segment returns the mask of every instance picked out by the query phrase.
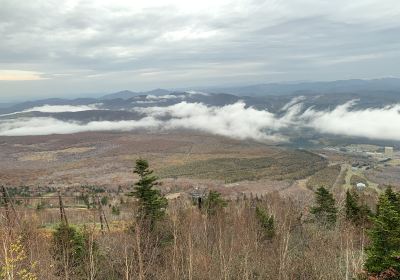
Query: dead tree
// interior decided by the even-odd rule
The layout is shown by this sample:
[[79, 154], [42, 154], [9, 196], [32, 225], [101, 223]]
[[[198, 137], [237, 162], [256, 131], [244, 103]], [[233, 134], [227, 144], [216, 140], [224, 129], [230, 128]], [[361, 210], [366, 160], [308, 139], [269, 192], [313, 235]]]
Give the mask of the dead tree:
[[68, 226], [68, 222], [62, 198], [61, 193], [62, 192], [58, 191], [59, 205], [60, 213], [60, 217], [61, 223], [67, 226]]
[[102, 234], [105, 234], [104, 225], [105, 224], [107, 228], [108, 233], [110, 230], [108, 222], [102, 206], [100, 199], [98, 195], [96, 195], [96, 202], [99, 214], [100, 223], [101, 229]]
[[[5, 210], [5, 214], [7, 223], [7, 226], [10, 230], [13, 226], [15, 221], [18, 225], [19, 224], [19, 220], [18, 215], [16, 211], [13, 203], [5, 186], [1, 186], [1, 190], [3, 198]], [[12, 219], [11, 214], [11, 212], [12, 211], [14, 215], [14, 219]], [[11, 208], [11, 211], [10, 211], [10, 208]]]

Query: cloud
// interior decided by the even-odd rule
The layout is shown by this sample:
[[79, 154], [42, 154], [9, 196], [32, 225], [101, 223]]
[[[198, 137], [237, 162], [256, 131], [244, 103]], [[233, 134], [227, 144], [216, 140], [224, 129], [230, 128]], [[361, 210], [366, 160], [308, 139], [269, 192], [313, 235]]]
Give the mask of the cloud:
[[[153, 104], [157, 103], [166, 102], [169, 100], [181, 100], [185, 99], [185, 95], [171, 95], [171, 94], [156, 96], [157, 95], [153, 95], [149, 94], [151, 95], [146, 95], [145, 100], [135, 100], [131, 102], [134, 104]], [[142, 97], [137, 97], [137, 99], [140, 98]]]
[[47, 104], [26, 109], [22, 111], [14, 112], [6, 114], [1, 114], [0, 117], [2, 117], [14, 115], [22, 113], [33, 112], [53, 113], [70, 112], [88, 111], [91, 110], [98, 110], [99, 108], [102, 104], [98, 103], [100, 104], [82, 105], [49, 105]]
[[164, 128], [169, 129], [175, 129], [179, 128], [199, 130], [210, 133], [229, 137], [239, 139], [272, 140], [284, 140], [284, 137], [278, 133], [279, 129], [287, 125], [286, 121], [283, 121], [277, 118], [271, 113], [265, 110], [257, 110], [251, 107], [246, 107], [245, 103], [241, 102], [221, 107], [207, 106], [200, 103], [192, 103], [183, 102], [167, 107], [158, 107], [140, 108], [139, 111], [144, 112], [153, 117], [170, 117], [170, 119], [164, 123]]
[[177, 0], [155, 1], [113, 1], [77, 0], [55, 1], [41, 0], [29, 1], [2, 0], [0, 12], [0, 68], [38, 73], [47, 79], [26, 81], [17, 84], [1, 81], [0, 86], [2, 98], [16, 98], [15, 96], [61, 95], [71, 93], [116, 91], [125, 88], [141, 90], [156, 87], [180, 88], [184, 87], [229, 84], [239, 84], [289, 80], [307, 80], [311, 77], [316, 80], [392, 76], [400, 76], [398, 64], [399, 56], [400, 6], [397, 0], [356, 0], [352, 1], [288, 0], [256, 0], [187, 1]]
[[83, 105], [46, 105], [48, 104], [31, 108], [30, 108], [23, 111], [21, 112], [40, 112], [51, 113], [70, 112], [77, 112], [82, 111], [97, 110], [101, 104]]
[[300, 103], [300, 102], [305, 100], [307, 98], [304, 96], [299, 96], [292, 98], [292, 100], [290, 101], [281, 108], [281, 111], [285, 111], [287, 110], [294, 105]]
[[92, 131], [126, 131], [143, 128], [150, 129], [154, 127], [159, 127], [160, 121], [151, 118], [144, 118], [138, 121], [131, 120], [129, 121], [95, 121], [84, 124], [77, 122], [71, 122], [63, 121], [48, 117], [44, 118], [38, 117], [36, 118], [24, 118], [8, 120], [0, 120], [0, 136], [16, 136], [39, 135], [64, 134]]
[[140, 120], [108, 121], [95, 121], [86, 123], [59, 120], [52, 118], [21, 118], [0, 120], [0, 136], [14, 136], [60, 134], [65, 134], [89, 131], [128, 131], [138, 129], [146, 129], [160, 131], [182, 129], [195, 130], [242, 140], [249, 139], [260, 141], [289, 141], [284, 131], [300, 128], [310, 128], [320, 133], [386, 140], [393, 140], [400, 141], [400, 105], [395, 105], [382, 108], [354, 109], [355, 101], [349, 102], [330, 110], [317, 110], [313, 108], [303, 109], [303, 104], [298, 102], [303, 99], [298, 98], [292, 100], [282, 108], [284, 113], [276, 115], [266, 110], [260, 110], [246, 106], [244, 102], [240, 102], [220, 107], [207, 105], [200, 103], [189, 103], [184, 101], [174, 105], [162, 107], [158, 106], [143, 108], [133, 108], [138, 112], [142, 113], [146, 116]]
[[66, 134], [87, 131], [100, 131], [115, 130], [126, 131], [140, 128], [164, 130], [179, 129], [184, 129], [197, 130], [217, 135], [225, 136], [237, 139], [253, 139], [261, 141], [271, 140], [280, 141], [286, 141], [285, 137], [278, 133], [280, 128], [287, 126], [287, 121], [278, 119], [270, 112], [263, 110], [257, 110], [247, 106], [242, 102], [221, 107], [208, 106], [198, 103], [192, 103], [182, 102], [171, 106], [163, 107], [136, 108], [136, 110], [147, 114], [147, 117], [137, 121], [133, 120], [125, 121], [98, 121], [85, 123], [62, 121], [51, 118], [22, 118], [0, 121], [0, 135], [5, 136], [39, 135], [58, 134]]
[[305, 111], [299, 118], [303, 125], [313, 128], [320, 132], [325, 133], [358, 137], [364, 137], [373, 139], [392, 140], [400, 141], [400, 105], [395, 105], [382, 108], [373, 108], [361, 110], [351, 110], [353, 105], [355, 104], [355, 101], [351, 101], [337, 107], [330, 111], [317, 111], [311, 108]]
[[186, 97], [183, 95], [172, 95], [168, 94], [166, 95], [162, 95], [158, 96], [152, 95], [146, 95], [146, 99], [154, 100], [167, 99], [182, 99]]
[[185, 92], [189, 94], [189, 96], [198, 95], [208, 96], [211, 94], [204, 92], [192, 90], [189, 90]]
[[30, 81], [46, 79], [42, 76], [42, 73], [40, 73], [32, 71], [12, 70], [0, 70], [0, 81]]

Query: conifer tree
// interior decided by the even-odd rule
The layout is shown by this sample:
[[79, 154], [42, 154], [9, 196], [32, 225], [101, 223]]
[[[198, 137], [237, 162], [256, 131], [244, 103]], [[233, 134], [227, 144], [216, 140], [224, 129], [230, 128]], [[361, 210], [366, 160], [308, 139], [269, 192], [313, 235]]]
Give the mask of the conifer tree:
[[166, 208], [168, 204], [167, 199], [161, 194], [160, 190], [153, 188], [156, 186], [160, 185], [157, 177], [153, 175], [153, 170], [149, 170], [149, 165], [147, 161], [143, 159], [138, 159], [135, 166], [134, 173], [139, 174], [139, 181], [135, 185], [135, 191], [131, 194], [138, 199], [139, 207], [139, 216], [149, 223], [151, 229], [153, 228], [156, 221], [161, 219], [164, 217]]
[[368, 218], [371, 214], [371, 212], [369, 208], [366, 204], [360, 204], [358, 194], [354, 192], [353, 193], [349, 190], [347, 190], [346, 195], [345, 203], [346, 219], [358, 225], [363, 224], [368, 220]]
[[275, 233], [275, 229], [274, 218], [272, 215], [268, 215], [268, 213], [263, 209], [258, 206], [256, 208], [256, 216], [259, 223], [262, 229], [264, 239], [270, 239], [274, 237]]
[[358, 220], [360, 213], [360, 208], [357, 201], [358, 200], [358, 196], [356, 193], [352, 194], [349, 189], [348, 191], [347, 189], [345, 202], [346, 218], [348, 220], [354, 222], [357, 220]]
[[386, 279], [400, 279], [400, 210], [398, 202], [399, 194], [395, 193], [389, 188], [379, 199], [377, 216], [373, 218], [373, 227], [368, 233], [371, 243], [367, 250], [367, 259], [365, 263], [365, 267], [369, 273], [377, 275], [387, 274], [386, 272], [390, 271], [391, 277]]
[[316, 221], [325, 225], [330, 226], [334, 225], [336, 223], [337, 213], [337, 209], [335, 206], [335, 200], [330, 192], [323, 187], [319, 187], [315, 193], [315, 206], [311, 207], [310, 211], [314, 216]]
[[[400, 193], [395, 193], [390, 185], [385, 191], [385, 195], [391, 204], [399, 211], [400, 211]], [[378, 208], [379, 210], [379, 206], [378, 204]]]
[[51, 251], [52, 251], [52, 255], [56, 263], [57, 274], [65, 279], [72, 279], [78, 275], [76, 274], [82, 273], [82, 269], [83, 261], [85, 253], [85, 238], [83, 234], [77, 228], [61, 223], [56, 229], [53, 235]]
[[227, 206], [227, 202], [221, 197], [221, 193], [220, 193], [216, 191], [210, 190], [208, 195], [204, 203], [204, 204], [207, 214], [212, 215], [214, 215], [223, 208]]

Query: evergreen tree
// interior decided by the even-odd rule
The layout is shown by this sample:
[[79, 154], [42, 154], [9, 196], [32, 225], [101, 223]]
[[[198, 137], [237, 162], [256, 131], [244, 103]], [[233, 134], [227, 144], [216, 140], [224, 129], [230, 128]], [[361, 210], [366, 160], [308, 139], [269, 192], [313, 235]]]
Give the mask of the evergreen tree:
[[66, 278], [67, 279], [71, 279], [78, 276], [76, 275], [82, 273], [82, 265], [85, 254], [85, 237], [79, 230], [74, 227], [66, 225], [65, 223], [61, 223], [56, 229], [53, 234], [52, 245], [51, 249], [53, 258], [56, 262], [57, 266], [57, 274]]
[[347, 189], [346, 196], [345, 205], [346, 215], [346, 219], [356, 224], [364, 224], [368, 219], [368, 218], [371, 214], [371, 212], [368, 206], [364, 204], [360, 205], [359, 201], [359, 197], [357, 193], [353, 192], [353, 193], [348, 190]]
[[316, 221], [328, 226], [332, 226], [336, 223], [337, 213], [337, 209], [335, 206], [335, 200], [330, 192], [323, 187], [319, 187], [315, 193], [315, 206], [311, 207], [310, 211], [314, 216]]
[[139, 207], [139, 216], [145, 220], [149, 222], [151, 230], [153, 228], [156, 221], [161, 219], [164, 217], [166, 208], [168, 204], [167, 199], [161, 194], [160, 190], [153, 188], [156, 186], [160, 185], [157, 177], [153, 175], [153, 170], [149, 170], [149, 165], [147, 161], [143, 159], [138, 159], [135, 166], [134, 173], [139, 174], [139, 181], [135, 185], [135, 191], [131, 194], [138, 199]]
[[120, 211], [119, 207], [114, 205], [113, 207], [112, 205], [111, 212], [113, 215], [118, 215], [116, 216], [120, 215]]
[[270, 239], [274, 237], [275, 233], [274, 217], [272, 215], [268, 215], [268, 213], [263, 209], [258, 206], [256, 208], [256, 216], [259, 223], [262, 229], [263, 237], [266, 239]]
[[399, 194], [394, 193], [391, 189], [388, 189], [379, 199], [377, 216], [373, 218], [373, 227], [368, 233], [371, 243], [367, 250], [367, 258], [365, 266], [368, 272], [377, 275], [381, 275], [390, 270], [392, 277], [384, 279], [400, 279], [400, 210], [398, 202]]
[[103, 196], [101, 199], [100, 203], [102, 204], [100, 205], [106, 206], [108, 203], [108, 197], [107, 196]]
[[398, 210], [396, 211], [400, 211], [400, 193], [397, 193], [393, 191], [391, 186], [389, 186], [385, 191], [385, 195], [388, 199], [391, 204]]
[[214, 215], [223, 208], [227, 206], [227, 202], [222, 198], [220, 193], [216, 191], [210, 190], [208, 195], [204, 203], [204, 204], [207, 214], [212, 215]]
[[348, 220], [354, 222], [357, 220], [358, 220], [360, 213], [360, 208], [357, 201], [358, 200], [358, 196], [356, 193], [352, 194], [349, 189], [348, 191], [347, 189], [345, 202], [346, 218]]

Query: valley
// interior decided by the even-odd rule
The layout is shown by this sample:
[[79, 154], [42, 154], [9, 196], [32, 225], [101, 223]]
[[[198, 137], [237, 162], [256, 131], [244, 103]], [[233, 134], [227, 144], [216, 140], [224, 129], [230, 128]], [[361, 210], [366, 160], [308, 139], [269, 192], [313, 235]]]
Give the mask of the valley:
[[[188, 193], [195, 187], [218, 189], [228, 197], [237, 197], [244, 193], [258, 195], [278, 191], [286, 194], [303, 192], [306, 196], [321, 185], [329, 189], [343, 190], [354, 188], [356, 183], [368, 181], [367, 188], [377, 195], [388, 182], [395, 188], [400, 188], [400, 181], [395, 176], [400, 169], [398, 151], [390, 161], [382, 163], [363, 152], [352, 153], [329, 149], [317, 149], [305, 150], [282, 146], [275, 143], [262, 143], [251, 140], [238, 140], [190, 131], [179, 130], [167, 133], [162, 133], [141, 131], [137, 132], [91, 132], [63, 135], [12, 137], [0, 137], [0, 178], [1, 184], [10, 187], [28, 186], [33, 197], [36, 189], [44, 187], [55, 190], [78, 189], [85, 186], [101, 187], [108, 192], [116, 192], [119, 187], [129, 191], [137, 179], [132, 172], [134, 161], [139, 158], [147, 158], [162, 181], [161, 190], [167, 195], [175, 193]], [[353, 167], [361, 162], [368, 163], [369, 169]]]

